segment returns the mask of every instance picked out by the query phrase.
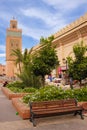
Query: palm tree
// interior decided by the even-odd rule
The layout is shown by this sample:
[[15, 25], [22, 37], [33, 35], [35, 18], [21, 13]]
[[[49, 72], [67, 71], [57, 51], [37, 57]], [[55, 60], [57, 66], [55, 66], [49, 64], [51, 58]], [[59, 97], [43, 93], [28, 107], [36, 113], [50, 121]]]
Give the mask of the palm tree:
[[[16, 58], [15, 63], [18, 64], [19, 64], [20, 72], [20, 74], [17, 74], [17, 75], [26, 86], [29, 87], [34, 86], [32, 87], [36, 86], [34, 87], [39, 87], [40, 86], [39, 77], [37, 77], [33, 74], [32, 67], [32, 55], [33, 57], [32, 50], [34, 48], [29, 49], [31, 50], [25, 49], [23, 55], [19, 49], [13, 50], [13, 51], [12, 55], [16, 56]], [[22, 63], [22, 67], [21, 69], [21, 65]], [[38, 83], [37, 81], [38, 79]]]
[[32, 47], [30, 50], [26, 49], [24, 50], [23, 57], [23, 65], [25, 66], [29, 65], [29, 62], [30, 64], [32, 57], [31, 59], [32, 54], [31, 56], [32, 51]]
[[15, 49], [17, 50], [13, 50], [11, 55], [14, 55], [16, 57], [15, 64], [17, 65], [18, 63], [19, 66], [19, 70], [21, 74], [21, 65], [23, 61], [23, 56], [21, 51], [19, 50], [21, 49]]

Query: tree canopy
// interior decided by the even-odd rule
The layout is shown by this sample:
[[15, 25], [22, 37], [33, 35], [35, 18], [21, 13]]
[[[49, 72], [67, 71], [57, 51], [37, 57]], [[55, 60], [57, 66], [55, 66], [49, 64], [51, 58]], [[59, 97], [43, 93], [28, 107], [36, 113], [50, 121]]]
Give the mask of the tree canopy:
[[81, 80], [86, 78], [87, 76], [87, 58], [86, 54], [87, 50], [87, 45], [85, 45], [84, 46], [83, 41], [80, 43], [76, 44], [73, 46], [73, 50], [75, 57], [74, 59], [71, 57], [66, 58], [68, 59], [68, 64], [69, 68], [68, 73], [69, 71], [69, 76], [76, 80], [79, 80], [81, 84]]
[[54, 38], [52, 35], [51, 37], [45, 38], [42, 37], [40, 40], [40, 48], [38, 52], [38, 54], [37, 52], [35, 56], [34, 54], [33, 62], [33, 66], [31, 67], [33, 67], [33, 71], [36, 76], [41, 76], [43, 81], [43, 85], [44, 83], [44, 81], [45, 75], [50, 74], [52, 71], [56, 66], [57, 65], [59, 64], [58, 58], [55, 50], [55, 46], [52, 45], [52, 42]]

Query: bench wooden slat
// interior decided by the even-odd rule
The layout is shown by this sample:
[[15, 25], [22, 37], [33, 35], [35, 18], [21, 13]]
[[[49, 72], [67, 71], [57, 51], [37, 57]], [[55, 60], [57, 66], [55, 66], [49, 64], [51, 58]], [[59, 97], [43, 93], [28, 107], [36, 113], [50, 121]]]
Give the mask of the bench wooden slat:
[[35, 112], [40, 111], [44, 111], [44, 110], [48, 111], [52, 110], [51, 111], [56, 110], [60, 110], [64, 109], [62, 110], [67, 109], [82, 109], [81, 107], [77, 106], [71, 106], [73, 107], [69, 106], [68, 108], [67, 107], [63, 107], [57, 108], [57, 107], [45, 109], [41, 108], [43, 109], [37, 109], [33, 111]]
[[73, 111], [73, 112], [77, 110], [81, 110], [80, 106], [79, 108], [74, 107], [72, 108], [66, 108], [62, 109], [64, 108], [60, 109], [55, 109], [57, 108], [53, 109], [49, 109], [47, 110], [41, 109], [43, 110], [34, 111], [34, 114], [40, 114], [53, 113], [57, 113], [61, 112], [59, 113], [63, 112], [61, 113], [65, 112], [69, 111], [67, 112]]
[[75, 116], [78, 112], [83, 120], [83, 118], [82, 113], [83, 109], [82, 107], [77, 105], [77, 103], [76, 99], [69, 99], [65, 100], [65, 99], [63, 100], [48, 101], [34, 102], [29, 102], [30, 110], [30, 121], [34, 122], [33, 123], [33, 126], [35, 126], [35, 120], [33, 120], [37, 117], [50, 116], [48, 115], [53, 116], [53, 114], [58, 115], [68, 113], [66, 114], [70, 113], [74, 113]]

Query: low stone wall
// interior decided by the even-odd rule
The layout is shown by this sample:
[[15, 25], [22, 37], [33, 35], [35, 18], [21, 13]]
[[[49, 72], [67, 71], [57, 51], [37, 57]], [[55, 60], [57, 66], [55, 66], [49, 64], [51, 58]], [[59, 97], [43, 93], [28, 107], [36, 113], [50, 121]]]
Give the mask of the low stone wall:
[[[10, 99], [12, 99], [12, 103], [15, 108], [19, 114], [21, 118], [22, 116], [22, 119], [26, 119], [30, 118], [30, 111], [29, 106], [22, 102], [21, 98], [17, 98], [19, 97], [22, 97], [27, 94], [23, 93], [22, 94], [20, 93], [11, 93], [13, 92], [8, 89], [9, 88], [1, 87], [1, 89], [6, 96]], [[87, 102], [78, 102], [78, 104], [82, 106], [84, 109], [84, 113], [86, 113], [87, 115]], [[16, 98], [14, 98], [15, 96]]]
[[9, 99], [11, 100], [13, 98], [23, 97], [23, 96], [27, 94], [28, 93], [13, 93], [12, 91], [5, 87], [1, 87], [1, 89], [3, 92], [8, 98]]
[[87, 113], [87, 102], [86, 101], [84, 102], [79, 102], [79, 105], [81, 105], [86, 113]]
[[12, 101], [12, 103], [15, 108], [20, 116], [21, 117], [23, 118], [21, 119], [26, 119], [30, 118], [30, 111], [29, 106], [22, 102], [21, 99], [22, 98], [13, 98]]
[[82, 106], [87, 113], [87, 102], [86, 102], [82, 104]]
[[[13, 106], [14, 106], [18, 113], [19, 113], [20, 117], [22, 117], [22, 119], [29, 119], [30, 117], [30, 111], [29, 106], [22, 102], [21, 98], [13, 98], [12, 101]], [[79, 102], [78, 104], [82, 106], [84, 109], [85, 110], [87, 110], [87, 102]], [[85, 114], [84, 112], [86, 111], [82, 112]]]
[[2, 80], [0, 80], [0, 84], [1, 82], [3, 85], [4, 81]]

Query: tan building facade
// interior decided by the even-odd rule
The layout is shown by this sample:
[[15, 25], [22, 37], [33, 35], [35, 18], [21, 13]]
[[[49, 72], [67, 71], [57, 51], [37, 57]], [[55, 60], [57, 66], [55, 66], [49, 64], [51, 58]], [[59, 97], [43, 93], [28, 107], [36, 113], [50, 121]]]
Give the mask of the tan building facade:
[[0, 65], [0, 74], [1, 76], [6, 75], [6, 66], [1, 64]]
[[[73, 56], [71, 57], [75, 56], [73, 54], [73, 46], [76, 44], [81, 42], [82, 40], [87, 46], [87, 13], [72, 23], [68, 25], [56, 33], [55, 32], [54, 37], [53, 44], [57, 45], [56, 48], [58, 58], [60, 63], [60, 67], [59, 67], [55, 70], [53, 71], [53, 75], [55, 76], [57, 75], [58, 77], [58, 73], [59, 75], [60, 71], [62, 71], [66, 70], [68, 66], [67, 65], [66, 58], [69, 56]], [[34, 51], [40, 49], [41, 45], [39, 44], [33, 48]]]
[[13, 50], [18, 49], [22, 50], [22, 30], [20, 29], [18, 29], [17, 20], [14, 19], [10, 21], [10, 26], [7, 30], [6, 35], [6, 76], [10, 77], [14, 77], [16, 72], [18, 71], [16, 66], [15, 65], [15, 61], [16, 57], [12, 55]]
[[75, 56], [73, 54], [73, 46], [76, 44], [81, 42], [82, 40], [87, 46], [87, 12], [86, 14], [75, 21], [59, 31], [60, 32], [55, 33], [54, 36], [55, 40], [54, 38], [53, 44], [56, 44], [57, 46], [56, 51], [57, 49], [58, 60], [59, 58], [61, 70], [67, 69], [66, 66], [67, 68], [66, 63], [66, 58], [69, 56], [73, 56], [71, 57]]

